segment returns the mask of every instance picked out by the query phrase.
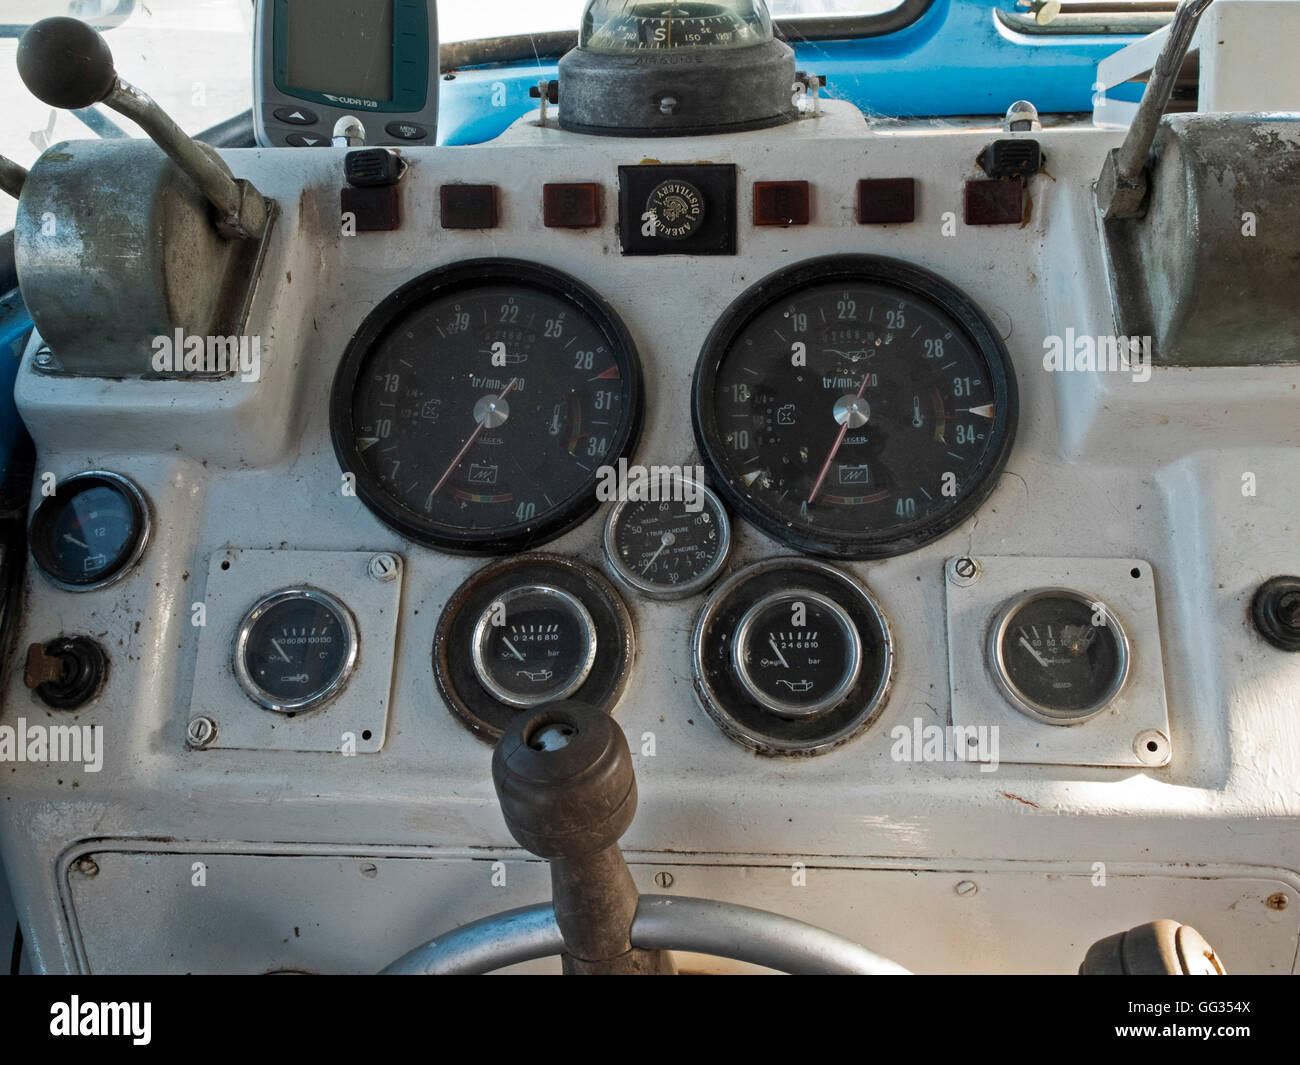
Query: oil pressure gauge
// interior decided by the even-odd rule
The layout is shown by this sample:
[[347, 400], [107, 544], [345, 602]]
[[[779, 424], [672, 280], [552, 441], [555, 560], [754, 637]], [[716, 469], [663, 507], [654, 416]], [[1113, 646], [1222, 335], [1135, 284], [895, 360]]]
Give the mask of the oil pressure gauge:
[[597, 636], [594, 621], [580, 599], [565, 590], [546, 584], [526, 584], [507, 590], [484, 610], [475, 627], [473, 642], [474, 670], [482, 686], [500, 701], [517, 708], [526, 708], [565, 698], [581, 686], [590, 673], [597, 652]]
[[629, 612], [608, 580], [589, 566], [555, 555], [523, 555], [479, 571], [468, 579], [450, 598], [438, 623], [433, 646], [433, 668], [438, 690], [457, 719], [481, 739], [493, 743], [520, 712], [544, 703], [572, 697], [612, 710], [626, 683], [635, 649]]
[[1104, 710], [1121, 691], [1129, 672], [1129, 641], [1120, 620], [1102, 602], [1079, 592], [1065, 589], [1043, 589], [1015, 599], [1000, 612], [990, 631], [990, 652], [995, 680], [1012, 704], [1032, 718], [1049, 724], [1068, 725], [1083, 722]]
[[623, 583], [653, 599], [683, 599], [709, 586], [725, 565], [730, 546], [730, 522], [721, 501], [710, 489], [685, 477], [676, 480], [670, 501], [623, 501], [612, 507], [605, 526], [604, 545], [608, 565]]
[[843, 744], [869, 726], [882, 709], [892, 676], [893, 651], [888, 622], [870, 594], [846, 575], [828, 565], [799, 558], [776, 558], [752, 565], [732, 576], [710, 596], [697, 622], [694, 637], [696, 687], [704, 708], [727, 736], [760, 753], [772, 755], [817, 755]]
[[238, 629], [234, 653], [234, 666], [237, 679], [249, 697], [264, 708], [282, 713], [294, 713], [320, 706], [344, 687], [356, 664], [359, 649], [357, 627], [350, 611], [340, 600], [316, 588], [302, 587], [280, 590], [261, 599], [248, 610]]

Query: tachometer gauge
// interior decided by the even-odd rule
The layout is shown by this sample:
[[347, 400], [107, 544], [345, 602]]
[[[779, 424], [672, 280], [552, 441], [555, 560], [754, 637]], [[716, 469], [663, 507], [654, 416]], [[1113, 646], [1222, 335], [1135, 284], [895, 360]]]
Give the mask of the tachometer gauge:
[[696, 437], [720, 494], [747, 519], [792, 547], [814, 554], [859, 560], [897, 555], [935, 539], [967, 517], [991, 493], [1013, 440], [1018, 405], [1014, 377], [1005, 346], [979, 310], [960, 292], [927, 271], [898, 261], [872, 256], [839, 256], [806, 262], [770, 277], [742, 296], [713, 328], [694, 374], [692, 413]]
[[262, 707], [281, 713], [292, 713], [316, 707], [340, 692], [355, 667], [359, 646], [356, 624], [348, 608], [335, 597], [315, 588], [289, 588], [268, 595], [250, 607], [238, 629], [234, 653], [234, 666], [237, 679], [247, 694]]
[[479, 682], [496, 698], [512, 707], [525, 708], [565, 698], [580, 687], [589, 675], [596, 656], [597, 636], [593, 619], [579, 598], [560, 588], [543, 584], [526, 584], [508, 590], [485, 608], [476, 626], [473, 639], [474, 668]]
[[558, 536], [590, 514], [598, 504], [594, 489], [600, 467], [626, 454], [635, 443], [641, 416], [641, 370], [631, 339], [611, 309], [585, 286], [550, 269], [510, 260], [476, 260], [427, 274], [403, 286], [380, 304], [353, 337], [336, 374], [331, 401], [331, 436], [342, 468], [355, 477], [356, 494], [384, 521], [413, 540], [438, 548], [469, 553], [510, 553]]
[[610, 567], [622, 582], [652, 599], [682, 599], [706, 588], [719, 574], [726, 561], [730, 546], [730, 522], [722, 503], [710, 489], [696, 482], [679, 479], [678, 486], [687, 485], [689, 490], [672, 492], [670, 500], [623, 501], [614, 505], [606, 521], [604, 547]]
[[107, 471], [87, 471], [67, 478], [57, 484], [55, 493], [42, 501], [34, 514], [29, 532], [30, 550], [39, 569], [51, 582], [67, 591], [86, 591], [103, 587], [121, 578], [142, 555], [150, 533], [149, 509], [140, 490], [128, 479]]
[[719, 49], [744, 47], [765, 42], [772, 37], [770, 16], [764, 4], [755, 0], [647, 0], [629, 3], [625, 0], [594, 0], [586, 7], [581, 24], [580, 47], [595, 52], [704, 48]]
[[1119, 693], [1127, 678], [1129, 662], [1129, 642], [1121, 622], [1103, 603], [1081, 593], [1063, 589], [1047, 589], [1018, 598], [1001, 611], [990, 633], [990, 649], [995, 679], [1012, 704], [1031, 717], [1049, 724], [1066, 725], [1081, 723], [1105, 709]]

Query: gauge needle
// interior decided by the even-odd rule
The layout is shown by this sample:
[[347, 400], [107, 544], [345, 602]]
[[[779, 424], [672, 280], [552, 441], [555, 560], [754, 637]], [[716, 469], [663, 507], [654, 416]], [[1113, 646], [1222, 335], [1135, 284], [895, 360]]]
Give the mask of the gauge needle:
[[279, 644], [277, 640], [273, 639], [270, 642], [283, 659], [287, 662], [293, 662], [290, 658]]
[[[852, 417], [845, 417], [835, 441], [820, 471], [807, 500], [808, 505], [812, 504], [819, 493], [828, 474], [833, 461], [837, 454], [850, 427], [852, 421]], [[863, 381], [856, 394], [855, 399], [862, 399], [870, 374], [864, 374]]]
[[675, 542], [675, 538], [672, 533], [667, 533], [662, 534], [660, 547], [655, 551], [641, 571], [643, 575], [648, 571], [663, 551]]
[[[449, 466], [433, 487], [431, 495], [437, 494], [449, 479], [455, 470], [487, 425], [490, 418], [490, 406], [489, 411], [482, 417], [478, 419], [478, 424], [470, 436]], [[514, 377], [496, 399], [496, 401], [502, 400], [517, 386], [519, 378]]]
[[78, 539], [70, 535], [71, 534], [63, 534], [63, 538], [77, 546], [89, 550], [89, 545]]
[[511, 651], [518, 660], [526, 662], [526, 658], [517, 650], [508, 638], [503, 638], [503, 642], [507, 648]]
[[774, 636], [769, 635], [769, 642], [773, 650], [781, 664], [784, 668], [790, 668], [779, 648], [775, 642]]
[[1046, 669], [1050, 668], [1050, 664], [1040, 656], [1024, 636], [1021, 636], [1019, 642], [1022, 645], [1028, 650], [1033, 657], [1042, 667]]

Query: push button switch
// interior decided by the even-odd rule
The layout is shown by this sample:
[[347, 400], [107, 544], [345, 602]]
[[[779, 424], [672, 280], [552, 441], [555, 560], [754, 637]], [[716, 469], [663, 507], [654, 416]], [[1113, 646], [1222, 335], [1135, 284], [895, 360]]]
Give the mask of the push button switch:
[[309, 109], [301, 107], [280, 107], [273, 110], [273, 115], [276, 120], [291, 125], [315, 125], [319, 120], [317, 115]]
[[496, 185], [443, 185], [440, 189], [441, 227], [445, 229], [492, 229], [498, 227], [498, 190]]
[[991, 225], [1020, 224], [1023, 218], [1023, 205], [1024, 187], [1019, 180], [973, 180], [966, 182], [964, 192], [964, 220], [966, 225]]
[[592, 228], [600, 225], [600, 185], [592, 183], [553, 183], [543, 185], [543, 207], [544, 225], [549, 228]]
[[866, 179], [860, 180], [857, 187], [857, 220], [859, 224], [893, 224], [910, 223], [915, 220], [915, 182], [913, 178]]
[[771, 181], [767, 182], [754, 182], [754, 226], [789, 226], [810, 224], [810, 184], [806, 181]]

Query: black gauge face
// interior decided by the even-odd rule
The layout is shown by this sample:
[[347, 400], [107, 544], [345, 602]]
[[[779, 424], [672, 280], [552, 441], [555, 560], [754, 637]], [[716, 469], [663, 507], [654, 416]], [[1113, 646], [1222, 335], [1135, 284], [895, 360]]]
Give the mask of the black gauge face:
[[629, 451], [640, 424], [641, 383], [639, 363], [626, 331], [598, 297], [564, 275], [525, 263], [485, 259], [425, 275], [394, 293], [369, 317], [352, 340], [334, 382], [331, 429], [341, 465], [356, 476], [356, 492], [383, 520], [417, 541], [452, 551], [501, 554], [558, 536], [595, 510], [598, 469]]
[[861, 639], [846, 610], [828, 598], [804, 589], [771, 594], [755, 604], [741, 621], [732, 649], [741, 683], [758, 700], [778, 714], [811, 714], [831, 707], [843, 699], [856, 681], [861, 659]]
[[33, 557], [44, 574], [55, 583], [70, 590], [87, 590], [104, 586], [122, 574], [141, 556], [148, 533], [148, 512], [142, 495], [131, 482], [115, 474], [97, 471], [73, 476], [59, 484], [54, 495], [43, 500], [33, 518], [29, 537]]
[[933, 275], [903, 263], [869, 256], [842, 256], [803, 264], [757, 285], [729, 310], [708, 339], [696, 375], [692, 408], [696, 434], [721, 494], [750, 520], [786, 543], [811, 553], [848, 558], [885, 557], [911, 550], [940, 536], [973, 511], [992, 489], [1013, 438], [1017, 405], [1007, 352], [978, 310], [966, 298]]
[[493, 743], [526, 707], [571, 697], [612, 713], [627, 680], [635, 648], [630, 614], [610, 582], [591, 567], [556, 555], [525, 555], [482, 568], [463, 583], [447, 602], [437, 626], [433, 648], [434, 675], [438, 691], [454, 716], [480, 739]]
[[625, 51], [700, 48], [736, 48], [763, 43], [772, 37], [770, 19], [763, 5], [752, 0], [725, 0], [718, 2], [703, 0], [646, 0], [640, 3], [629, 3], [624, 0], [592, 0], [584, 14], [582, 26], [582, 47], [591, 51]]
[[693, 481], [667, 501], [630, 501], [615, 505], [606, 524], [605, 553], [615, 574], [627, 585], [653, 598], [681, 598], [702, 590], [717, 576], [726, 560], [730, 544], [729, 520], [720, 499], [707, 488]]
[[1005, 692], [1019, 708], [1033, 716], [1050, 719], [1055, 723], [1072, 723], [1100, 711], [1115, 697], [1125, 680], [1128, 663], [1127, 639], [1117, 619], [1100, 603], [1074, 592], [1048, 591], [1021, 600], [1004, 613], [995, 627], [995, 672]]
[[545, 585], [525, 585], [506, 592], [483, 612], [474, 634], [474, 667], [479, 680], [489, 692], [506, 704], [522, 708], [562, 699], [578, 689], [589, 675], [596, 656], [597, 636], [591, 615], [577, 597], [561, 589]]
[[693, 640], [696, 689], [708, 714], [726, 735], [752, 750], [769, 755], [816, 755], [845, 743], [870, 725], [881, 710], [892, 679], [892, 642], [883, 612], [863, 587], [825, 563], [786, 557], [765, 560], [734, 573], [710, 595], [696, 623]]
[[303, 710], [322, 703], [342, 688], [355, 663], [358, 649], [356, 629], [349, 610], [335, 598], [315, 589], [286, 589], [262, 600], [247, 613], [237, 636], [235, 656], [236, 675], [247, 693], [262, 706], [279, 711]]

